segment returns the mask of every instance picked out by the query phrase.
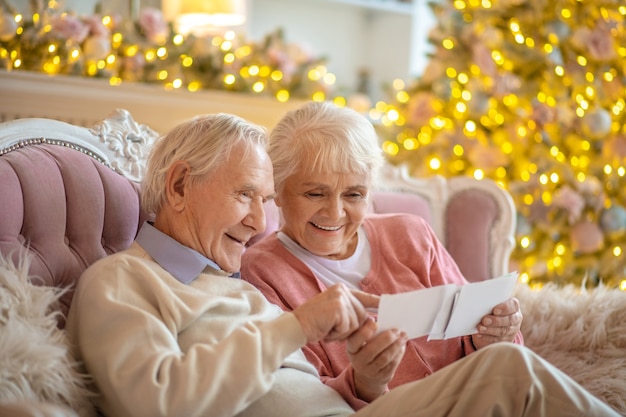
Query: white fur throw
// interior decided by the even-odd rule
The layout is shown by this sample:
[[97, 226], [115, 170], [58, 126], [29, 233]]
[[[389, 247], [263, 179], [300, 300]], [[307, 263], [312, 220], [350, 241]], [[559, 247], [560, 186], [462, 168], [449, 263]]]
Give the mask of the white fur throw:
[[82, 416], [94, 416], [94, 410], [90, 403], [86, 379], [76, 371], [76, 364], [70, 359], [65, 333], [57, 327], [57, 323], [55, 306], [62, 291], [56, 288], [31, 284], [28, 274], [29, 260], [24, 256], [17, 266], [0, 255], [0, 403], [6, 406], [12, 403], [29, 402], [43, 402], [54, 406], [69, 407]]
[[593, 394], [607, 403], [626, 417], [626, 292], [603, 287], [587, 290], [578, 288], [572, 285], [561, 287], [550, 284], [539, 290], [532, 290], [527, 286], [518, 286], [515, 295], [520, 302], [524, 316], [522, 328], [526, 346], [563, 371]]

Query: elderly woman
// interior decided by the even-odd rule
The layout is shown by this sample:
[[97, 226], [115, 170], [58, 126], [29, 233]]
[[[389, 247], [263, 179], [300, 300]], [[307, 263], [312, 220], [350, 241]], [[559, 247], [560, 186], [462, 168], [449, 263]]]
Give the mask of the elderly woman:
[[[377, 136], [371, 123], [357, 112], [328, 103], [311, 102], [286, 114], [272, 132], [269, 151], [273, 166], [276, 191], [275, 203], [281, 210], [284, 222], [278, 232], [270, 235], [248, 249], [242, 259], [242, 277], [260, 289], [270, 301], [287, 310], [292, 310], [336, 282], [374, 294], [397, 293], [451, 283], [462, 284], [467, 283], [457, 266], [426, 222], [420, 217], [405, 214], [383, 215], [368, 214], [370, 193], [383, 160]], [[373, 320], [348, 339], [346, 344], [319, 342], [305, 347], [306, 356], [317, 368], [324, 382], [335, 389], [357, 410], [395, 386], [420, 379], [487, 345], [501, 341], [523, 343], [520, 328], [522, 317], [517, 299], [512, 298], [493, 308], [492, 313], [484, 317], [476, 334], [445, 340], [427, 341], [425, 336], [406, 342], [406, 335], [395, 330], [378, 333]]]

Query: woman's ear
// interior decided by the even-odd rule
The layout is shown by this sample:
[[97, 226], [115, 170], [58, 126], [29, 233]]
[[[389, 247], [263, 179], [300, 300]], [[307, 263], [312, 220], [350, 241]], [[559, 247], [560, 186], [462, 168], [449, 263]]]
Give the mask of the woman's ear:
[[170, 167], [167, 172], [166, 181], [166, 198], [169, 205], [177, 211], [181, 212], [184, 208], [186, 203], [186, 196], [191, 179], [191, 169], [187, 161], [175, 161]]

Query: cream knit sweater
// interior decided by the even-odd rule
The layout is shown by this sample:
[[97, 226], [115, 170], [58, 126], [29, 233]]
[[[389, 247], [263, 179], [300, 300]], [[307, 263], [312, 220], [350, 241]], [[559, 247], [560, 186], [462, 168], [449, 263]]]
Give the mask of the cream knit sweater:
[[113, 417], [216, 417], [220, 416], [291, 417], [343, 416], [352, 414], [352, 410], [335, 391], [321, 383], [315, 370], [306, 360], [300, 349], [307, 341], [294, 314], [283, 313], [250, 284], [208, 267], [193, 281], [186, 286], [160, 267], [136, 241], [128, 250], [104, 258], [89, 268], [80, 279], [69, 315], [66, 327], [76, 358], [83, 361], [101, 395], [98, 404], [105, 415]]

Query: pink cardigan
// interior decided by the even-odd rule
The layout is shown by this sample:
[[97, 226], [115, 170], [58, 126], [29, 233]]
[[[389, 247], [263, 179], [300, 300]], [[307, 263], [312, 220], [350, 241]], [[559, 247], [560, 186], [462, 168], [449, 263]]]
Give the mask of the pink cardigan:
[[[405, 214], [387, 214], [383, 215], [370, 215], [363, 224], [371, 245], [372, 257], [371, 269], [360, 284], [362, 290], [373, 294], [398, 293], [450, 283], [463, 284], [467, 282], [451, 257], [436, 237], [429, 225], [421, 217]], [[243, 254], [241, 276], [260, 289], [269, 300], [287, 310], [292, 310], [327, 287], [318, 280], [308, 267], [284, 247], [273, 233], [251, 247]], [[404, 357], [389, 387], [420, 379], [469, 354], [475, 350], [470, 335], [447, 340], [427, 341], [425, 337], [410, 340]], [[324, 383], [335, 389], [357, 410], [367, 404], [356, 396], [352, 369], [343, 343], [329, 343], [322, 342], [307, 345], [304, 350], [309, 361], [315, 365]], [[515, 343], [523, 344], [522, 334], [518, 332]]]

